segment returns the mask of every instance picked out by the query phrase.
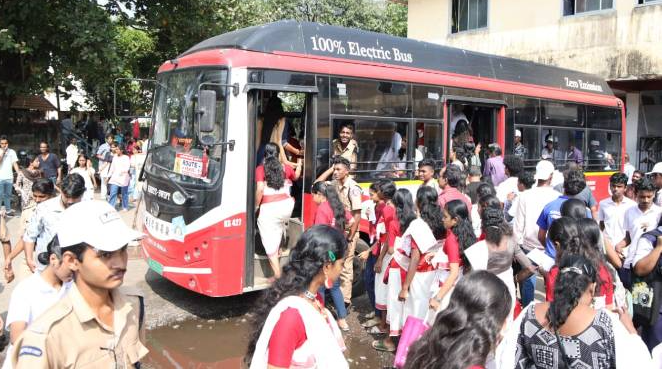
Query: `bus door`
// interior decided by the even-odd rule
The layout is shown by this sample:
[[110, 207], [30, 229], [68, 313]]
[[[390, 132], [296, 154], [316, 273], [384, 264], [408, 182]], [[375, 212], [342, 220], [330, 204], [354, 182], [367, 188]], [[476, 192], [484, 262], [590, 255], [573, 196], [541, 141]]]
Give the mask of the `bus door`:
[[445, 134], [447, 153], [447, 164], [455, 159], [469, 165], [475, 153], [476, 146], [480, 146], [479, 157], [482, 171], [488, 155], [486, 151], [491, 143], [498, 143], [503, 150], [505, 146], [505, 113], [506, 103], [501, 100], [484, 99], [453, 96], [445, 96], [445, 110], [447, 114]]
[[[303, 180], [310, 167], [310, 162], [306, 162], [308, 154], [312, 154], [312, 142], [308, 141], [314, 121], [314, 99], [318, 88], [310, 86], [293, 86], [266, 84], [248, 84], [248, 135], [249, 140], [248, 169], [247, 234], [245, 283], [244, 287], [255, 290], [270, 287], [270, 279], [274, 276], [264, 244], [271, 245], [268, 254], [276, 253], [276, 244], [280, 267], [288, 261], [289, 249], [293, 247], [303, 231], [303, 199], [305, 184]], [[268, 216], [278, 216], [279, 210], [265, 207], [256, 210], [254, 206], [259, 206], [261, 201], [256, 201], [256, 190], [257, 186], [256, 167], [262, 164], [265, 145], [270, 142], [280, 142], [284, 150], [284, 158], [288, 164], [295, 166], [298, 162], [302, 162], [301, 172], [297, 180], [292, 182], [290, 192], [295, 204], [291, 213], [280, 211], [287, 214], [281, 224], [280, 219], [261, 219], [262, 230], [269, 233], [263, 237], [258, 226], [259, 215], [264, 212]]]

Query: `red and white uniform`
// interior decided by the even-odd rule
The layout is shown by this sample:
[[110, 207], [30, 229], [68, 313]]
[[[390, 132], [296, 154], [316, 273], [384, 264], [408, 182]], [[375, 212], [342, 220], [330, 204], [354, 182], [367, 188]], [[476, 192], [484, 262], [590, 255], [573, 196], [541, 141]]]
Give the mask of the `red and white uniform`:
[[[293, 181], [297, 179], [295, 172], [291, 167], [284, 165], [284, 169], [285, 181], [283, 187], [279, 189], [274, 189], [265, 184], [258, 217], [257, 222], [261, 240], [266, 252], [267, 256], [274, 257], [278, 254], [279, 247], [281, 242], [284, 228], [284, 222], [290, 218], [295, 203], [290, 194], [290, 189]], [[265, 182], [265, 178], [264, 165], [256, 167], [255, 178], [257, 182]]]
[[[463, 269], [463, 260], [460, 255], [458, 238], [456, 236], [451, 230], [448, 230], [446, 238], [442, 247], [431, 260], [431, 264], [435, 269], [436, 274], [431, 291], [431, 295], [432, 297], [436, 295], [441, 287], [450, 276], [450, 263], [458, 263], [459, 267], [459, 270], [457, 278], [454, 284], [462, 277]], [[439, 312], [444, 309], [445, 309], [449, 302], [453, 288], [453, 286], [444, 296], [440, 304]]]
[[[378, 243], [389, 247], [393, 247], [396, 237], [400, 236], [400, 226], [395, 215], [395, 208], [389, 204], [384, 204], [382, 213], [376, 229], [380, 234]], [[381, 271], [375, 275], [375, 308], [379, 310], [387, 310], [387, 294], [388, 290], [387, 283], [384, 282], [384, 275], [391, 260], [391, 255], [387, 253], [384, 257], [381, 267]], [[381, 231], [386, 231], [386, 233], [381, 233]]]
[[348, 369], [348, 363], [343, 353], [346, 348], [339, 328], [335, 320], [329, 311], [325, 308], [326, 319], [306, 300], [297, 296], [290, 296], [283, 299], [270, 311], [261, 333], [257, 341], [254, 354], [249, 369], [267, 369], [269, 364], [283, 368], [307, 368]]
[[[385, 277], [388, 286], [387, 317], [390, 328], [390, 336], [399, 336], [407, 316], [413, 316], [422, 319], [426, 319], [428, 311], [428, 301], [430, 297], [432, 284], [435, 278], [435, 270], [425, 259], [425, 254], [437, 250], [438, 242], [435, 238], [427, 223], [418, 218], [411, 222], [401, 238], [400, 245], [395, 244], [396, 248]], [[405, 302], [398, 301], [398, 297], [409, 268], [412, 249], [419, 249], [420, 259], [416, 272], [409, 289], [409, 296]]]

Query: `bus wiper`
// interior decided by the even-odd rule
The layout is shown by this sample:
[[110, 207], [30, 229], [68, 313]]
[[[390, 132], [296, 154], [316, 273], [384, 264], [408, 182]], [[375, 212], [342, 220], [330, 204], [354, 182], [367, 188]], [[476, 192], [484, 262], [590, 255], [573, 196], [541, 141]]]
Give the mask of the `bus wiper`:
[[[179, 184], [175, 181], [169, 177], [167, 176], [166, 178], [188, 201], [193, 199], [194, 197], [190, 194]], [[172, 174], [176, 175], [180, 177], [182, 175], [176, 172], [158, 164], [152, 162], [151, 165], [156, 168], [166, 173]]]

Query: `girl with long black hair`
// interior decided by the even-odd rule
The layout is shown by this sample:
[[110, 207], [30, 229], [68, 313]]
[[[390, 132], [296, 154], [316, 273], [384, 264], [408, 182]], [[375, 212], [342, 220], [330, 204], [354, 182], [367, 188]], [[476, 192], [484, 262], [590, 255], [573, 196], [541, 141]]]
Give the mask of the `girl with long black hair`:
[[316, 225], [304, 232], [290, 253], [289, 262], [284, 267], [284, 273], [265, 293], [257, 303], [256, 311], [252, 316], [252, 326], [245, 360], [251, 369], [282, 368], [312, 368], [345, 369], [349, 366], [343, 354], [345, 346], [339, 329], [332, 315], [317, 298], [318, 289], [322, 286], [330, 288], [340, 275], [347, 246], [347, 240], [342, 232], [327, 225]]
[[508, 290], [502, 281], [488, 271], [473, 271], [462, 278], [454, 287], [448, 307], [439, 313], [432, 327], [418, 340], [410, 348], [406, 361], [405, 368], [412, 369], [460, 369], [483, 368], [488, 358], [492, 354], [501, 338], [501, 331], [511, 307], [511, 298]]
[[291, 167], [282, 164], [279, 160], [279, 146], [274, 143], [267, 143], [264, 150], [264, 158], [262, 164], [256, 168], [255, 173], [256, 186], [255, 201], [255, 210], [259, 210], [257, 222], [262, 243], [268, 257], [270, 265], [274, 272], [273, 280], [280, 277], [281, 273], [279, 262], [279, 249], [284, 231], [284, 222], [290, 218], [295, 202], [290, 193], [292, 182], [297, 180], [299, 176]]
[[[339, 198], [334, 186], [322, 181], [318, 181], [312, 186], [311, 191], [314, 201], [318, 206], [315, 214], [314, 225], [321, 224], [328, 225], [344, 233], [346, 228], [350, 223], [352, 216], [349, 212], [345, 211], [342, 203]], [[328, 290], [333, 300], [336, 311], [338, 325], [342, 331], [349, 331], [349, 327], [346, 321], [348, 313], [340, 286], [340, 281], [336, 280], [331, 288]], [[325, 299], [325, 289], [323, 286], [319, 291], [323, 299]]]
[[[436, 250], [439, 238], [444, 238], [444, 227], [435, 189], [427, 186], [421, 186], [417, 193], [417, 210], [412, 201], [412, 195], [408, 190], [400, 189], [395, 195], [393, 200], [400, 223], [402, 237], [400, 245], [395, 245], [395, 250], [385, 278], [388, 284], [388, 305], [387, 316], [390, 328], [389, 337], [399, 336], [406, 318], [411, 315], [423, 319], [427, 316], [430, 289], [435, 277], [434, 269], [426, 260], [426, 254]], [[383, 342], [377, 341], [372, 346], [380, 350], [389, 350], [393, 344], [390, 337]]]
[[500, 351], [502, 358], [498, 368], [537, 368], [556, 369], [560, 368], [619, 369], [625, 368], [637, 370], [652, 365], [650, 354], [638, 335], [627, 312], [616, 315], [604, 308], [598, 309], [593, 308], [597, 275], [597, 270], [591, 261], [580, 255], [566, 255], [561, 258], [552, 302], [532, 304], [522, 312], [505, 338], [507, 342], [516, 341], [516, 346], [510, 343]]
[[545, 279], [545, 293], [547, 301], [553, 301], [556, 278], [559, 272], [558, 265], [562, 257], [569, 255], [580, 255], [590, 260], [597, 271], [595, 301], [596, 308], [606, 307], [612, 310], [613, 306], [614, 289], [613, 272], [606, 266], [606, 261], [601, 252], [596, 248], [600, 238], [600, 231], [599, 226], [595, 220], [587, 218], [577, 220], [565, 216], [553, 222], [548, 231], [548, 237], [554, 244], [556, 251], [556, 265], [550, 269]]
[[[482, 233], [485, 238], [466, 249], [464, 253], [469, 263], [472, 270], [487, 270], [495, 274], [505, 283], [509, 290], [512, 297], [512, 304], [514, 304], [516, 297], [515, 286], [512, 265], [513, 260], [516, 258], [523, 268], [529, 268], [533, 265], [513, 239], [513, 233], [511, 227], [504, 219], [504, 213], [502, 209], [489, 206], [482, 211]], [[512, 314], [507, 314], [508, 322], [512, 321]]]
[[[392, 225], [399, 228], [397, 234], [389, 232], [391, 243], [390, 248], [395, 251], [391, 254], [391, 259], [383, 275], [382, 281], [387, 285], [387, 321], [389, 328], [388, 336], [382, 340], [377, 340], [372, 343], [372, 347], [378, 350], [392, 352], [396, 350], [396, 340], [400, 334], [402, 327], [404, 306], [404, 302], [399, 300], [398, 296], [402, 288], [403, 279], [409, 266], [409, 260], [402, 248], [402, 236], [409, 226], [411, 222], [417, 219], [415, 208], [413, 201], [412, 195], [408, 189], [398, 189], [394, 195], [391, 202], [395, 210], [395, 216]], [[401, 265], [397, 260], [397, 257], [401, 261]]]
[[395, 183], [389, 180], [383, 179], [378, 182], [378, 196], [383, 203], [380, 219], [378, 222], [379, 240], [380, 249], [373, 270], [375, 274], [375, 308], [380, 311], [380, 316], [377, 325], [364, 325], [372, 328], [368, 331], [372, 334], [387, 334], [389, 326], [387, 323], [387, 305], [388, 287], [384, 280], [384, 275], [388, 267], [394, 252], [394, 246], [396, 238], [400, 236], [400, 227], [396, 215], [396, 210], [393, 204], [392, 200], [397, 191]]
[[440, 311], [447, 307], [451, 293], [451, 290], [464, 272], [469, 266], [469, 262], [466, 266], [466, 258], [464, 254], [465, 249], [475, 244], [477, 240], [475, 236], [468, 212], [467, 207], [463, 201], [457, 200], [453, 200], [446, 203], [443, 213], [443, 223], [448, 232], [442, 250], [437, 253], [431, 261], [432, 265], [438, 268], [434, 291], [435, 295], [429, 300], [429, 307], [436, 311]]

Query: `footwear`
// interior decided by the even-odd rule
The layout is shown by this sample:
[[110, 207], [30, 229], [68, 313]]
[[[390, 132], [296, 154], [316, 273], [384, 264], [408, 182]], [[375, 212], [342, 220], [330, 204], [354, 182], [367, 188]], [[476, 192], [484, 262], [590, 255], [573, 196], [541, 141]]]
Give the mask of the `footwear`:
[[375, 311], [372, 311], [368, 313], [362, 316], [366, 319], [374, 319], [375, 317]]
[[369, 320], [362, 324], [363, 327], [367, 328], [371, 328], [380, 324], [380, 321], [374, 318]]
[[339, 327], [341, 331], [345, 332], [349, 332], [350, 330], [349, 326], [346, 321], [345, 319], [341, 319], [337, 321]]
[[372, 342], [372, 347], [377, 350], [380, 351], [391, 352], [395, 352], [397, 347], [393, 346], [387, 346], [384, 342], [384, 340], [377, 340]]
[[374, 326], [368, 331], [370, 335], [371, 334], [378, 335], [385, 334], [388, 332], [385, 330], [380, 329], [378, 325]]

